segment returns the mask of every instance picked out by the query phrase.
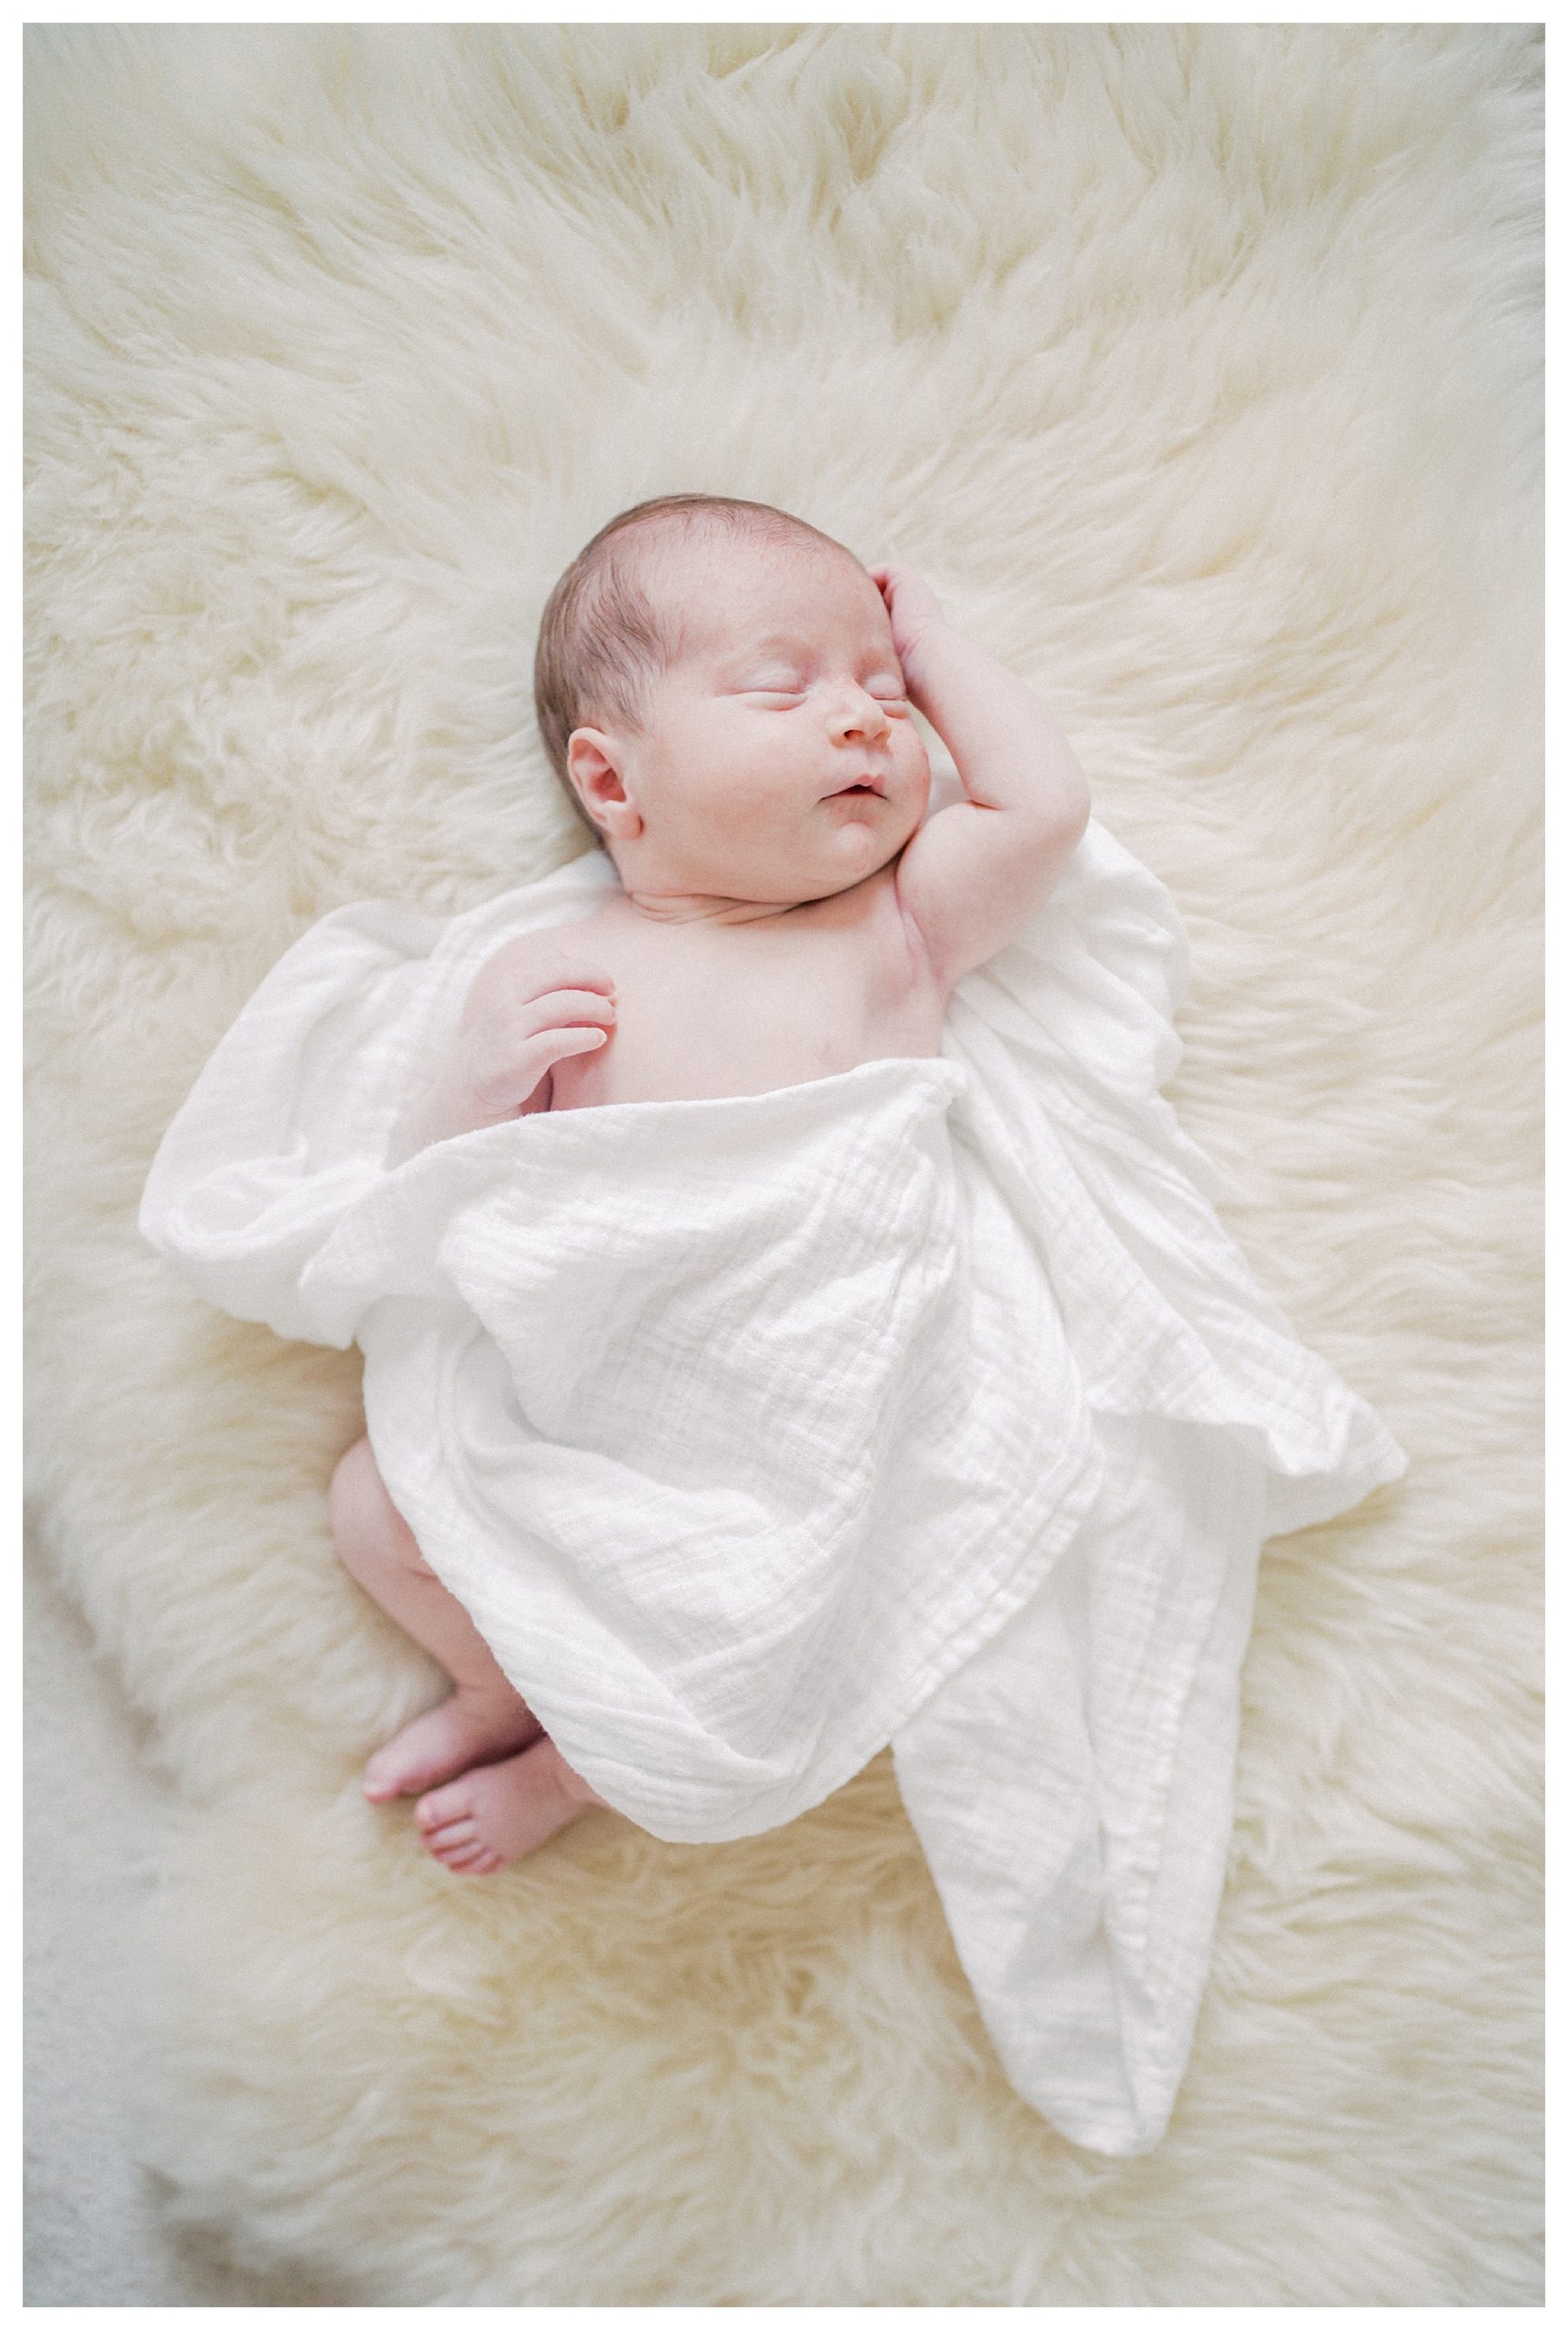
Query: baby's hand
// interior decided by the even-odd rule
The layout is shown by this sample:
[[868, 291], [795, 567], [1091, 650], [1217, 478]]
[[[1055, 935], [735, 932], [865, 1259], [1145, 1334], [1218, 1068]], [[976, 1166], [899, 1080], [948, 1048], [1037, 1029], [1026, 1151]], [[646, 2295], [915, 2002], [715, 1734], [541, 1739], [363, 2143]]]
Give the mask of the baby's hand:
[[909, 679], [917, 676], [910, 668], [912, 660], [917, 661], [920, 637], [933, 626], [945, 623], [943, 609], [928, 583], [910, 568], [892, 563], [874, 566], [867, 570], [881, 592], [888, 612], [895, 650]]
[[457, 1067], [476, 1125], [498, 1122], [521, 1111], [549, 1070], [561, 1059], [600, 1048], [609, 1040], [616, 1018], [613, 980], [605, 972], [576, 957], [530, 951], [519, 959], [495, 958], [476, 981], [466, 1009]]
[[483, 966], [469, 990], [457, 1037], [445, 1064], [392, 1132], [388, 1161], [396, 1166], [433, 1145], [535, 1111], [542, 1105], [535, 1097], [553, 1065], [568, 1056], [601, 1048], [610, 1039], [616, 1016], [613, 979], [596, 967], [531, 937], [505, 946]]

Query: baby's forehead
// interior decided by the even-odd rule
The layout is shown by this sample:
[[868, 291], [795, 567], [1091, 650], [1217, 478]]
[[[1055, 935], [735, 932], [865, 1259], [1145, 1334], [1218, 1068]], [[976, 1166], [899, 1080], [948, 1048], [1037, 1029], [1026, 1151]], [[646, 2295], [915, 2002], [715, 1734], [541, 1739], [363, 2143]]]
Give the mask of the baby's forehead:
[[851, 555], [806, 539], [797, 545], [787, 541], [693, 542], [681, 545], [676, 557], [662, 562], [663, 574], [647, 578], [678, 624], [681, 654], [721, 654], [762, 644], [804, 643], [815, 636], [840, 636], [846, 626], [879, 639], [886, 625], [879, 592]]
[[705, 598], [740, 587], [764, 593], [788, 587], [810, 575], [834, 570], [859, 571], [850, 555], [808, 535], [768, 534], [704, 529], [683, 535], [672, 532], [655, 535], [646, 545], [645, 582], [664, 594], [693, 593]]

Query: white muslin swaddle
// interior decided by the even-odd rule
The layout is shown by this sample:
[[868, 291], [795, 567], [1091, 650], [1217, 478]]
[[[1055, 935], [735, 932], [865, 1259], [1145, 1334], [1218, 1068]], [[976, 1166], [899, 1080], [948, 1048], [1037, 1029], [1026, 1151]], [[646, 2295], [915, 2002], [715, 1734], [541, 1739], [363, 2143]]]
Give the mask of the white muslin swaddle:
[[1186, 941], [1169, 894], [1094, 822], [1057, 887], [1025, 932], [956, 989], [939, 1058], [894, 1058], [757, 1096], [605, 1106], [521, 1118], [389, 1164], [399, 1118], [445, 1053], [477, 969], [508, 938], [589, 914], [617, 880], [602, 851], [446, 923], [383, 903], [330, 913], [283, 957], [216, 1051], [157, 1155], [141, 1228], [202, 1296], [282, 1335], [363, 1349], [367, 1430], [391, 1497], [568, 1761], [614, 1807], [662, 1839], [723, 1841], [784, 1823], [819, 1802], [891, 1741], [899, 1784], [986, 2025], [1018, 2092], [1076, 2143], [1123, 2155], [1158, 2141], [1185, 2066], [1211, 1948], [1230, 1829], [1240, 1672], [1262, 1540], [1338, 1514], [1404, 1471], [1404, 1458], [1371, 1409], [1296, 1338], [1218, 1221], [1208, 1169], [1159, 1093], [1179, 1055], [1171, 1018], [1186, 983]]

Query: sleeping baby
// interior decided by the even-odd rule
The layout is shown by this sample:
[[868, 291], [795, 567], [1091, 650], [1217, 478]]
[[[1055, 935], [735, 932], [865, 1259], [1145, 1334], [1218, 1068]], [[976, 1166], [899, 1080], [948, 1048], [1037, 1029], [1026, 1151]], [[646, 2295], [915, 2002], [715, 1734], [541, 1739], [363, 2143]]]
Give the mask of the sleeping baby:
[[[601, 846], [444, 921], [385, 900], [330, 912], [284, 954], [215, 1051], [158, 1150], [140, 1213], [144, 1233], [204, 1297], [281, 1335], [362, 1351], [366, 1432], [332, 1476], [331, 1526], [347, 1568], [450, 1677], [451, 1691], [371, 1756], [361, 1786], [377, 1803], [413, 1795], [424, 1844], [454, 1874], [491, 1875], [600, 1803], [664, 1841], [724, 1842], [794, 1820], [886, 1750], [985, 2025], [1017, 2090], [1076, 2143], [1125, 2155], [1158, 2141], [1184, 2072], [1210, 1956], [1229, 1842], [1241, 1674], [1262, 1543], [1343, 1513], [1405, 1467], [1381, 1420], [1290, 1329], [1219, 1219], [1211, 1173], [1166, 1101], [1188, 969], [1185, 933], [1168, 892], [1088, 814], [1085, 780], [1047, 708], [899, 565], [871, 567], [797, 518], [750, 502], [685, 494], [637, 506], [596, 534], [554, 590], [541, 626], [535, 691], [546, 749]], [[916, 710], [953, 758], [938, 803]]]
[[[541, 733], [615, 864], [620, 890], [589, 917], [500, 947], [472, 982], [454, 1053], [410, 1116], [403, 1154], [532, 1111], [764, 1092], [831, 1075], [867, 1060], [937, 1054], [949, 996], [961, 975], [997, 951], [1044, 900], [1084, 830], [1089, 803], [1081, 770], [1042, 700], [987, 653], [955, 632], [922, 580], [899, 566], [869, 569], [816, 529], [764, 505], [688, 494], [640, 505], [602, 528], [560, 581], [543, 615], [536, 668]], [[454, 1692], [372, 1758], [363, 1785], [373, 1800], [422, 1791], [415, 1814], [428, 1848], [453, 1871], [484, 1875], [533, 1849], [601, 1798], [563, 1760], [455, 1599], [425, 1564], [362, 1439], [345, 1455], [331, 1486], [338, 1551], [360, 1585], [446, 1668]], [[954, 755], [967, 797], [925, 820], [932, 775], [911, 704], [929, 719]]]

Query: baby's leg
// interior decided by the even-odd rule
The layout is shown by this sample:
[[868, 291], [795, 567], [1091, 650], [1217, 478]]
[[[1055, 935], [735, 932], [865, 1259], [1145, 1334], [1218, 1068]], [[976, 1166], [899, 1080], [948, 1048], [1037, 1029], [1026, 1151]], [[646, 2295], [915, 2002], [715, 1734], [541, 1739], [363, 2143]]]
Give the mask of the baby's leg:
[[542, 1728], [500, 1668], [466, 1612], [423, 1562], [412, 1534], [389, 1497], [366, 1438], [347, 1452], [335, 1471], [328, 1497], [336, 1546], [347, 1569], [382, 1608], [444, 1667], [456, 1687], [447, 1701], [408, 1725], [371, 1758], [365, 1770], [363, 1790], [375, 1802], [420, 1792], [474, 1766], [511, 1756], [541, 1737]]

